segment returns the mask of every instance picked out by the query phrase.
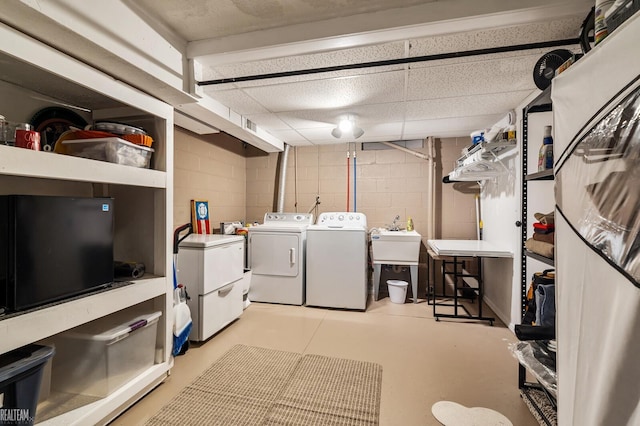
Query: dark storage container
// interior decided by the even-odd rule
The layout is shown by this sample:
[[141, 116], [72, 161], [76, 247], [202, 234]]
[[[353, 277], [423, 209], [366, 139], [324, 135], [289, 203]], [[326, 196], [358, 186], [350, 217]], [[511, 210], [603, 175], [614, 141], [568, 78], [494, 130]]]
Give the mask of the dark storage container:
[[0, 355], [0, 394], [3, 394], [2, 408], [9, 423], [33, 425], [35, 419], [39, 393], [45, 364], [53, 356], [55, 351], [53, 347], [32, 344]]

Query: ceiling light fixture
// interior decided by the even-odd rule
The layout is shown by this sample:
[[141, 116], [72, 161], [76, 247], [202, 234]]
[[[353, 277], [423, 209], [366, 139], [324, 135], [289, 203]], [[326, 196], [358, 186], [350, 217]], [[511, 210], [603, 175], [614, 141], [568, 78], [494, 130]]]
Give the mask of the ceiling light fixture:
[[348, 136], [350, 132], [355, 140], [360, 137], [364, 134], [364, 130], [362, 128], [355, 126], [355, 119], [352, 115], [348, 115], [340, 120], [337, 127], [332, 130], [331, 134], [336, 138], [342, 138], [343, 134]]

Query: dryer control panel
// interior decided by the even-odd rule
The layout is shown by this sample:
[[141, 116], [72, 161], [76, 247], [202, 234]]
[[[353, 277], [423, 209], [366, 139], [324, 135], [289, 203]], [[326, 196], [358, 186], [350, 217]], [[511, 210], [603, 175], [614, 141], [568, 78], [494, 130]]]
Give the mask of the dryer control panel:
[[301, 213], [278, 213], [275, 212], [271, 213], [266, 213], [264, 217], [264, 224], [292, 224], [309, 225], [313, 224], [313, 214]]
[[320, 214], [317, 221], [317, 225], [324, 225], [330, 227], [356, 227], [360, 226], [366, 229], [367, 225], [366, 215], [356, 212], [326, 212]]

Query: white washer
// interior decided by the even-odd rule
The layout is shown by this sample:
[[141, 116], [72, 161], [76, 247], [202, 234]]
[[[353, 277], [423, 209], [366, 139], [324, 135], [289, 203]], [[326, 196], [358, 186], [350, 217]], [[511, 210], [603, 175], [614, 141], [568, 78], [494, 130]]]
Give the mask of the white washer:
[[312, 306], [365, 310], [367, 301], [367, 283], [368, 279], [367, 250], [367, 226], [366, 217], [363, 213], [349, 212], [330, 212], [321, 214], [318, 218], [317, 224], [310, 226], [307, 230], [307, 278], [306, 301], [307, 305]]
[[250, 227], [248, 232], [249, 260], [249, 265], [252, 272], [252, 278], [249, 295], [250, 301], [299, 305], [303, 305], [305, 301], [305, 259], [306, 233], [307, 227], [313, 223], [313, 215], [300, 213], [266, 213], [263, 224]]

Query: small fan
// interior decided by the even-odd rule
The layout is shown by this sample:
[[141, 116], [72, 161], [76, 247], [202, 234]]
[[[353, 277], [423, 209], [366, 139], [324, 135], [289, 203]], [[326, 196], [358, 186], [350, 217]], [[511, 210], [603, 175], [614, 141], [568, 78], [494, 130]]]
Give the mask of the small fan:
[[540, 90], [544, 90], [550, 85], [551, 81], [555, 75], [555, 72], [562, 64], [574, 55], [571, 51], [564, 49], [558, 49], [547, 53], [540, 58], [536, 63], [533, 72], [533, 78], [536, 85]]
[[595, 35], [595, 7], [592, 7], [589, 13], [583, 22], [580, 29], [579, 38], [580, 45], [582, 50], [583, 54], [587, 54], [591, 50]]

